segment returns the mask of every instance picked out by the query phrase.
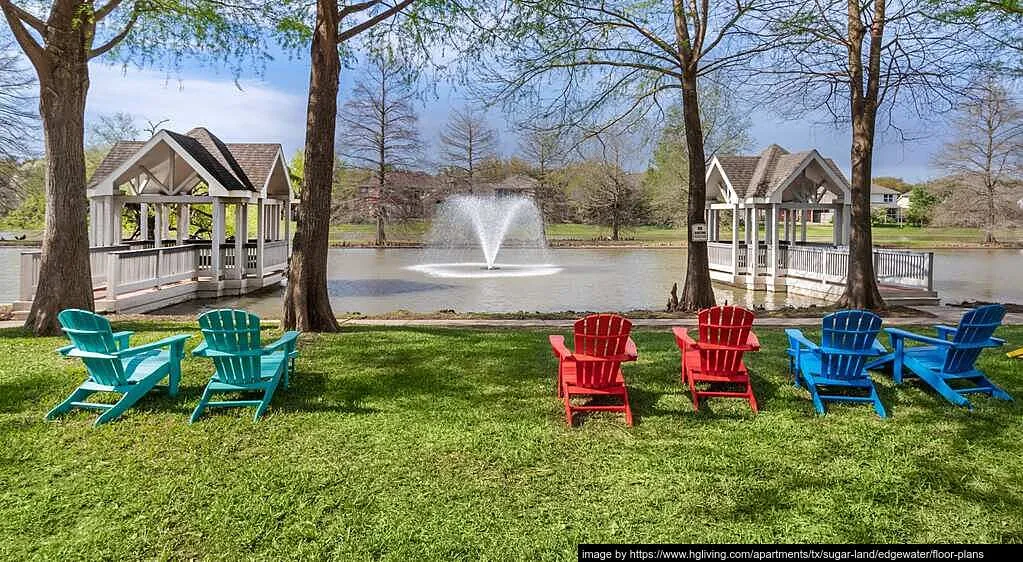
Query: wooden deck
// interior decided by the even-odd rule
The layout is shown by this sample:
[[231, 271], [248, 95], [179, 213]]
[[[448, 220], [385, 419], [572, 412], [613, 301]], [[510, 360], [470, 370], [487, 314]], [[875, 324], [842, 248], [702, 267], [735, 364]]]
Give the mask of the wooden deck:
[[[180, 244], [170, 243], [158, 249], [148, 243], [92, 248], [90, 252], [95, 305], [98, 312], [121, 313], [142, 313], [194, 299], [241, 295], [280, 283], [286, 270], [288, 261], [288, 247], [285, 241], [263, 242], [250, 241], [243, 245], [240, 257], [235, 244], [222, 244], [219, 250], [220, 271], [214, 271], [212, 243], [205, 241], [187, 242]], [[39, 278], [40, 251], [23, 251], [21, 258], [20, 298], [14, 305], [15, 314], [28, 312]]]

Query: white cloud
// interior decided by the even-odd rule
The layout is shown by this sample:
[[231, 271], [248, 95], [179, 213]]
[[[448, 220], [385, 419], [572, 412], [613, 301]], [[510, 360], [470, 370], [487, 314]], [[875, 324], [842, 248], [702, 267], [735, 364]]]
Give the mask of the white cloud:
[[306, 101], [304, 93], [287, 92], [264, 82], [244, 81], [237, 83], [230, 79], [216, 79], [200, 76], [173, 76], [157, 71], [95, 65], [90, 69], [91, 83], [86, 113], [87, 122], [99, 115], [121, 111], [131, 113], [141, 126], [148, 120], [171, 119], [161, 127], [183, 133], [197, 126], [204, 126], [226, 142], [281, 142], [288, 156], [303, 145]]

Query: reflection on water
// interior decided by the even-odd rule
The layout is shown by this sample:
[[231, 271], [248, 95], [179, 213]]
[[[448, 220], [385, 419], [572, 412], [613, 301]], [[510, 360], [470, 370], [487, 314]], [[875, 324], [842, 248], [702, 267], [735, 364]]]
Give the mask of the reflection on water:
[[[328, 266], [329, 289], [334, 311], [373, 314], [403, 309], [420, 313], [440, 310], [513, 312], [518, 311], [569, 311], [659, 309], [665, 305], [672, 284], [683, 280], [685, 251], [680, 249], [607, 249], [558, 249], [549, 251], [544, 260], [564, 269], [558, 274], [540, 277], [462, 279], [434, 277], [405, 268], [425, 262], [420, 250], [333, 249]], [[1023, 303], [1023, 250], [941, 250], [935, 252], [935, 285], [943, 301], [982, 300]], [[207, 303], [184, 303], [160, 312], [191, 314], [209, 307], [243, 307], [268, 317], [280, 316], [282, 290], [273, 289], [253, 295]], [[715, 286], [718, 301], [745, 305], [762, 304], [770, 307], [810, 304], [814, 300], [784, 294], [750, 293], [738, 288]], [[17, 299], [20, 248], [0, 248], [0, 303]], [[501, 261], [527, 261], [529, 257], [523, 250], [507, 249], [501, 251]]]

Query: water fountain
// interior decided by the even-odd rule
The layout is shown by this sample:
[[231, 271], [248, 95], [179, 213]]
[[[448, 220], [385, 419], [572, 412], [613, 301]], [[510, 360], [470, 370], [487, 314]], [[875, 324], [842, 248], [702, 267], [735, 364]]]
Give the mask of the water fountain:
[[[534, 201], [530, 197], [516, 196], [500, 196], [456, 195], [448, 198], [439, 206], [426, 239], [425, 262], [409, 268], [434, 277], [514, 277], [550, 275], [560, 272], [561, 268], [547, 262], [547, 247], [543, 232], [542, 217]], [[497, 262], [504, 248], [504, 261]]]

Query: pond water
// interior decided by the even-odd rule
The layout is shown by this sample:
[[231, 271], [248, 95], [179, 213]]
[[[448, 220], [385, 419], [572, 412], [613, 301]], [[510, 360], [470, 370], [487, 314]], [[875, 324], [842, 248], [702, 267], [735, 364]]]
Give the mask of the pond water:
[[[401, 309], [427, 313], [440, 310], [509, 312], [522, 311], [565, 311], [659, 309], [665, 305], [672, 284], [683, 279], [685, 251], [681, 249], [602, 249], [556, 249], [547, 251], [541, 261], [562, 269], [557, 274], [529, 277], [508, 276], [454, 277], [435, 277], [426, 272], [408, 269], [430, 260], [418, 249], [332, 249], [328, 266], [329, 290], [335, 312], [383, 313]], [[936, 250], [935, 255], [935, 285], [943, 302], [982, 300], [1023, 303], [1023, 250]], [[204, 303], [184, 303], [160, 312], [190, 314], [212, 306], [244, 307], [267, 317], [279, 317], [282, 289], [270, 289], [259, 294]], [[811, 304], [813, 299], [783, 294], [752, 293], [720, 285], [716, 290], [718, 301], [772, 306]], [[0, 248], [0, 302], [11, 302], [17, 298], [20, 248]], [[508, 248], [502, 251], [500, 261], [514, 263], [532, 260], [532, 256]]]

